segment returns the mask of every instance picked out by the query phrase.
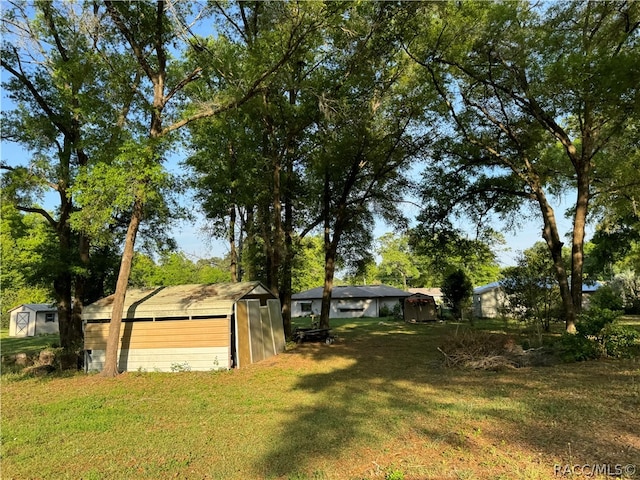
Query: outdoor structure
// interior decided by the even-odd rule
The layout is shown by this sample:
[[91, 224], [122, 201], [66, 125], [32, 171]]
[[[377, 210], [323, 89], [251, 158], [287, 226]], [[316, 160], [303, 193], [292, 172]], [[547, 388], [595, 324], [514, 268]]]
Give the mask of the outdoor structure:
[[[483, 286], [475, 288], [473, 292], [473, 313], [475, 317], [484, 318], [494, 318], [507, 313], [508, 301], [500, 282], [494, 282]], [[602, 285], [598, 282], [590, 284], [583, 284], [582, 288], [583, 298], [583, 308], [588, 307], [589, 301], [589, 297]]]
[[590, 297], [602, 286], [602, 283], [598, 281], [592, 282], [594, 283], [583, 284], [582, 289], [582, 308], [585, 309], [589, 308], [590, 303], [591, 299]]
[[54, 334], [59, 333], [59, 325], [57, 308], [50, 304], [22, 304], [10, 310], [10, 318], [9, 337], [27, 337], [45, 334]]
[[[132, 289], [127, 291], [120, 337], [118, 367], [121, 372], [138, 370], [161, 371], [198, 370], [203, 371], [243, 367], [270, 357], [284, 351], [285, 341], [280, 302], [261, 282], [183, 285], [148, 289]], [[113, 296], [109, 296], [85, 307], [83, 314], [85, 334], [85, 368], [89, 371], [103, 369]]]
[[405, 322], [414, 322], [435, 321], [437, 317], [437, 312], [435, 300], [433, 296], [422, 294], [424, 293], [414, 293], [404, 299], [404, 310], [403, 314]]
[[437, 288], [433, 287], [430, 288], [424, 287], [420, 288], [408, 288], [409, 293], [412, 294], [418, 293], [431, 296], [435, 301], [436, 305], [442, 305], [444, 302], [444, 297], [441, 288]]
[[493, 283], [478, 287], [473, 289], [473, 316], [479, 318], [495, 318], [505, 311], [504, 309], [508, 303], [506, 296], [500, 282], [491, 282]]
[[[384, 285], [371, 285], [367, 286], [337, 286], [333, 288], [332, 293], [330, 311], [330, 318], [381, 317], [381, 313], [393, 312], [394, 308], [401, 307], [404, 298], [410, 296], [408, 292], [392, 287]], [[323, 287], [319, 287], [292, 295], [292, 316], [296, 317], [316, 315], [320, 315]]]

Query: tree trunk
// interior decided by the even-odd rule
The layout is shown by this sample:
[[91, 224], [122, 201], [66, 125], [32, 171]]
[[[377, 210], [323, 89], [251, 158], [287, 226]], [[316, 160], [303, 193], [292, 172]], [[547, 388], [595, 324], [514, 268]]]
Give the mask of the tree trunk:
[[81, 367], [82, 363], [82, 352], [84, 348], [84, 344], [83, 340], [84, 336], [82, 321], [82, 315], [83, 307], [87, 294], [87, 278], [90, 260], [89, 251], [90, 243], [88, 238], [84, 235], [80, 233], [78, 241], [79, 255], [83, 270], [84, 271], [74, 276], [74, 300], [72, 303], [71, 321], [69, 327], [69, 333], [72, 343], [74, 355], [69, 355], [67, 368], [71, 369]]
[[576, 168], [577, 172], [577, 194], [573, 228], [572, 241], [571, 286], [572, 300], [577, 317], [582, 311], [582, 294], [585, 230], [588, 211], [588, 204], [590, 195], [589, 188], [589, 164], [585, 163]]
[[127, 232], [125, 240], [125, 246], [121, 262], [114, 298], [107, 342], [105, 363], [101, 375], [105, 377], [114, 377], [118, 375], [118, 349], [120, 342], [120, 333], [127, 287], [134, 253], [135, 242], [138, 230], [142, 219], [143, 211], [142, 201], [139, 199], [135, 199], [132, 215]]
[[331, 300], [333, 284], [335, 272], [335, 254], [334, 243], [331, 242], [325, 254], [325, 271], [324, 284], [321, 305], [321, 312], [319, 324], [319, 328], [330, 328], [330, 323], [329, 319], [330, 315]]
[[272, 205], [273, 211], [273, 219], [274, 225], [273, 229], [272, 266], [272, 285], [270, 287], [273, 293], [279, 296], [280, 280], [283, 244], [282, 205], [281, 196], [281, 164], [280, 159], [277, 154], [274, 154], [273, 165], [273, 201]]
[[575, 333], [576, 314], [571, 292], [569, 285], [567, 273], [562, 256], [562, 252], [563, 242], [561, 242], [553, 208], [549, 205], [543, 192], [540, 188], [536, 193], [536, 195], [542, 214], [544, 222], [543, 234], [542, 235], [546, 242], [552, 257], [555, 270], [555, 274], [559, 285], [565, 319], [566, 332]]
[[72, 325], [72, 283], [71, 274], [67, 271], [63, 271], [55, 278], [53, 286], [57, 302], [58, 320], [59, 326], [60, 344], [63, 350], [61, 358], [61, 368], [65, 370], [77, 368], [78, 350], [78, 343], [82, 343], [82, 337], [76, 339]]
[[284, 331], [287, 338], [291, 336], [292, 332], [291, 322], [292, 284], [293, 244], [293, 217], [292, 192], [291, 185], [293, 174], [292, 162], [290, 158], [287, 163], [286, 186], [284, 190], [285, 194], [284, 221], [284, 260], [282, 268], [282, 284], [280, 293]]
[[[80, 352], [83, 346], [83, 337], [80, 317], [74, 316], [73, 293], [73, 276], [70, 268], [66, 268], [54, 279], [54, 289], [58, 303], [58, 318], [60, 338], [60, 344], [63, 350], [61, 358], [61, 368], [65, 370], [70, 369], [77, 369]], [[60, 218], [58, 222], [57, 229], [61, 260], [65, 265], [69, 265], [72, 260], [73, 251], [71, 247], [73, 236], [68, 220], [70, 209], [70, 203], [65, 193], [61, 198]], [[76, 303], [78, 303], [77, 292], [76, 293]], [[61, 190], [66, 192], [66, 188]]]
[[230, 268], [231, 282], [235, 283], [238, 282], [238, 262], [235, 238], [236, 220], [236, 209], [234, 204], [229, 210], [230, 216], [230, 222], [228, 232], [228, 238], [230, 249]]
[[280, 291], [280, 295], [284, 333], [287, 338], [291, 337], [292, 332], [291, 319], [292, 276], [290, 265], [291, 261], [289, 253], [287, 251], [285, 263], [285, 268], [283, 269], [282, 284]]
[[[242, 277], [244, 281], [245, 276], [249, 280], [256, 280], [258, 276], [256, 266], [255, 254], [258, 248], [256, 244], [256, 240], [257, 236], [254, 232], [256, 225], [255, 214], [252, 208], [249, 208], [246, 215], [247, 219], [245, 227], [246, 231], [246, 235], [243, 242], [246, 247], [241, 249], [241, 253], [244, 259], [243, 264], [243, 273]], [[247, 257], [243, 252], [248, 251], [248, 262]]]

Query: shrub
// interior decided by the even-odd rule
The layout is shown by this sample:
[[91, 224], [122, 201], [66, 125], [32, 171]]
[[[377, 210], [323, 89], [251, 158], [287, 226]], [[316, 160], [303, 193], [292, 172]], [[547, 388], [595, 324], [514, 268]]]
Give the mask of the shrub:
[[606, 309], [614, 311], [619, 311], [623, 310], [623, 299], [621, 293], [613, 288], [609, 285], [604, 285], [591, 295], [589, 302], [591, 308], [595, 308]]
[[605, 308], [592, 307], [587, 311], [582, 314], [580, 320], [576, 326], [578, 334], [585, 336], [593, 336], [600, 337], [604, 328], [615, 321], [620, 315], [620, 311], [615, 311]]
[[631, 357], [637, 354], [638, 348], [636, 342], [640, 338], [640, 334], [634, 329], [615, 323], [621, 312], [605, 308], [593, 307], [582, 315], [580, 321], [576, 326], [576, 335], [564, 334], [559, 343], [560, 357], [566, 361], [581, 361], [603, 357]]
[[404, 480], [404, 474], [402, 470], [396, 469], [390, 470], [392, 471], [387, 472], [385, 476], [385, 480]]
[[393, 317], [396, 319], [402, 319], [402, 308], [399, 302], [391, 308], [387, 305], [382, 305], [379, 309], [379, 318], [386, 317]]
[[393, 313], [391, 309], [386, 305], [382, 305], [379, 309], [379, 316], [380, 318], [385, 317], [389, 317], [393, 315]]
[[619, 358], [629, 358], [636, 355], [638, 350], [636, 343], [640, 338], [640, 333], [634, 329], [623, 325], [613, 324], [609, 324], [604, 328], [602, 337], [603, 343], [607, 356]]
[[599, 358], [601, 354], [597, 343], [582, 335], [578, 334], [574, 334], [564, 333], [561, 338], [558, 344], [558, 353], [560, 358], [566, 362], [573, 362], [584, 361]]

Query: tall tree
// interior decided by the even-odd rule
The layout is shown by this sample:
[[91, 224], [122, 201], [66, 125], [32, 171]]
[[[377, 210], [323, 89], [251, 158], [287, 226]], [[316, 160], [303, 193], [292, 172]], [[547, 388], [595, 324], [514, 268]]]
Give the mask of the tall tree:
[[[141, 74], [139, 83], [132, 86], [140, 103], [130, 118], [147, 124], [146, 129], [129, 130], [131, 140], [120, 152], [116, 173], [129, 166], [132, 173], [129, 190], [129, 221], [115, 294], [108, 338], [103, 376], [117, 376], [117, 352], [125, 298], [137, 234], [149, 203], [162, 201], [161, 187], [166, 184], [162, 161], [173, 132], [196, 121], [215, 116], [241, 105], [258, 94], [264, 82], [275, 73], [294, 55], [308, 30], [304, 28], [292, 29], [287, 37], [281, 41], [276, 57], [268, 56], [263, 63], [251, 64], [252, 68], [235, 70], [234, 57], [225, 57], [232, 63], [220, 64], [216, 49], [226, 51], [228, 39], [218, 25], [210, 41], [205, 41], [194, 34], [190, 18], [203, 19], [206, 15], [197, 15], [189, 9], [195, 4], [179, 4], [165, 1], [125, 3], [106, 1], [104, 3], [109, 20], [118, 33], [122, 47], [132, 58]], [[199, 101], [185, 104], [187, 90], [198, 80], [213, 86], [206, 101]], [[221, 7], [214, 3], [215, 8], [220, 11], [219, 20], [233, 29], [237, 5]], [[191, 51], [184, 63], [171, 54], [181, 46]], [[287, 13], [295, 12], [295, 5], [283, 4]], [[291, 18], [295, 22], [300, 19], [294, 14]], [[222, 89], [218, 88], [218, 82], [224, 84]]]
[[[188, 163], [196, 170], [196, 186], [203, 201], [206, 214], [216, 225], [214, 233], [228, 237], [232, 258], [232, 266], [251, 265], [249, 270], [281, 297], [285, 333], [290, 331], [290, 302], [295, 245], [310, 229], [298, 235], [294, 231], [303, 229], [304, 208], [294, 208], [306, 202], [299, 171], [304, 160], [308, 140], [318, 116], [318, 93], [322, 88], [316, 80], [327, 53], [321, 49], [324, 28], [338, 17], [344, 7], [339, 4], [316, 2], [290, 3], [280, 2], [268, 3], [239, 3], [236, 11], [229, 11], [216, 4], [216, 14], [227, 21], [225, 33], [228, 62], [235, 61], [240, 73], [259, 69], [263, 65], [279, 61], [282, 67], [262, 84], [259, 95], [224, 116], [191, 126], [191, 143], [195, 150]], [[203, 99], [208, 93], [205, 88], [196, 94]], [[292, 45], [296, 46], [295, 54], [285, 55]], [[247, 239], [245, 252], [238, 244]]]
[[321, 236], [313, 235], [299, 240], [295, 244], [296, 250], [293, 263], [292, 278], [292, 291], [298, 292], [314, 288], [322, 284], [324, 276], [324, 267], [323, 240]]
[[[117, 138], [110, 135], [116, 128], [120, 102], [109, 99], [108, 74], [95, 47], [104, 38], [101, 30], [95, 27], [99, 21], [92, 7], [75, 3], [29, 2], [8, 2], [2, 13], [3, 42], [0, 63], [9, 78], [2, 86], [15, 107], [3, 111], [2, 141], [17, 142], [33, 155], [27, 164], [12, 158], [1, 166], [7, 173], [3, 177], [3, 199], [12, 202], [19, 210], [38, 214], [44, 218], [57, 238], [57, 260], [53, 285], [59, 313], [61, 344], [64, 348], [63, 365], [76, 367], [82, 347], [82, 331], [81, 314], [83, 302], [89, 300], [88, 282], [91, 252], [90, 239], [85, 233], [73, 233], [70, 218], [78, 206], [72, 194], [76, 173], [117, 144]], [[46, 191], [53, 192], [58, 201], [54, 212], [40, 202]]]
[[368, 257], [374, 214], [401, 227], [404, 221], [398, 206], [410, 183], [405, 175], [410, 161], [421, 155], [424, 144], [415, 141], [414, 130], [419, 123], [425, 129], [425, 111], [422, 107], [424, 91], [407, 76], [408, 60], [398, 51], [395, 29], [387, 30], [387, 26], [402, 21], [413, 6], [374, 3], [350, 5], [345, 24], [331, 33], [329, 43], [334, 50], [327, 69], [327, 82], [332, 86], [321, 98], [320, 108], [323, 116], [318, 124], [315, 144], [318, 145], [308, 171], [315, 180], [316, 190], [310, 190], [319, 200], [317, 207], [322, 223], [325, 247], [325, 274], [320, 325], [328, 328], [331, 293], [340, 250], [345, 248], [355, 255], [343, 256], [352, 260]]
[[505, 243], [502, 235], [490, 229], [484, 229], [477, 233], [477, 238], [470, 238], [468, 234], [458, 230], [447, 224], [443, 226], [436, 223], [428, 224], [427, 216], [420, 215], [419, 219], [423, 223], [410, 231], [410, 245], [416, 256], [416, 262], [420, 271], [419, 283], [426, 286], [440, 286], [447, 275], [460, 268], [467, 273], [473, 285], [478, 286], [496, 281], [500, 276], [500, 267], [497, 260], [496, 247]]
[[381, 258], [381, 262], [378, 266], [378, 276], [383, 283], [397, 286], [406, 290], [408, 288], [410, 279], [414, 279], [418, 278], [420, 273], [415, 263], [413, 254], [410, 248], [408, 236], [399, 236], [394, 233], [387, 233], [378, 239], [379, 244], [378, 253]]
[[[529, 2], [507, 3], [441, 3], [437, 20], [430, 13], [423, 29], [407, 49], [438, 89], [443, 101], [441, 109], [448, 112], [450, 134], [441, 146], [440, 155], [447, 166], [430, 177], [436, 186], [446, 184], [453, 194], [445, 204], [475, 203], [474, 212], [486, 212], [495, 207], [503, 214], [521, 206], [524, 200], [536, 206], [544, 225], [542, 234], [553, 260], [562, 298], [567, 331], [575, 331], [575, 320], [581, 308], [585, 229], [598, 163], [607, 161], [605, 151], [638, 114], [639, 98], [638, 94], [640, 5], [634, 2], [580, 2], [534, 5]], [[563, 242], [549, 196], [561, 192], [575, 192], [575, 202], [572, 208], [571, 260], [568, 267], [562, 257]], [[428, 198], [442, 197], [442, 188], [437, 186], [425, 192]]]

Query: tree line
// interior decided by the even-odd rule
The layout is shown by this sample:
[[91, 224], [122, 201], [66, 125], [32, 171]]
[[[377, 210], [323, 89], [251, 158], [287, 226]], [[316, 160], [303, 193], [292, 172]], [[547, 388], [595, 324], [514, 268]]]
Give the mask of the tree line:
[[[312, 235], [322, 238], [323, 325], [327, 327], [331, 291], [337, 267], [360, 273], [370, 264], [373, 220], [381, 217], [397, 232], [409, 231], [402, 203], [416, 197], [422, 211], [410, 237], [416, 248], [446, 254], [455, 246], [466, 261], [487, 255], [475, 242], [492, 245], [496, 238], [489, 222], [495, 215], [514, 227], [526, 216], [538, 217], [561, 297], [567, 330], [574, 331], [581, 304], [586, 222], [599, 222], [606, 237], [637, 232], [638, 152], [639, 5], [634, 2], [493, 3], [477, 2], [229, 2], [187, 3], [170, 1], [104, 2], [7, 2], [2, 14], [3, 41], [0, 64], [6, 75], [3, 88], [13, 107], [3, 112], [2, 141], [18, 143], [32, 155], [26, 159], [3, 159], [2, 197], [18, 211], [42, 216], [57, 268], [48, 270], [59, 312], [62, 344], [71, 362], [82, 347], [81, 306], [99, 294], [94, 275], [115, 279], [115, 296], [104, 375], [117, 375], [116, 354], [123, 304], [140, 240], [150, 248], [171, 245], [166, 226], [199, 207], [212, 224], [213, 235], [228, 242], [230, 280], [260, 279], [282, 299], [285, 330], [290, 331], [290, 304], [296, 263]], [[570, 258], [562, 257], [564, 242], [550, 198], [560, 195], [571, 198]], [[179, 178], [166, 168], [168, 157], [180, 154], [187, 174]], [[117, 272], [100, 272], [101, 259], [115, 255], [120, 259]], [[196, 191], [194, 206], [179, 205], [180, 194], [189, 187]], [[43, 208], [42, 195], [49, 190], [57, 197], [56, 211]], [[455, 226], [463, 222], [476, 232], [471, 240]]]

